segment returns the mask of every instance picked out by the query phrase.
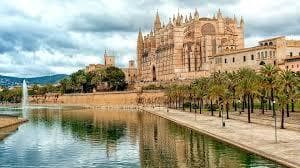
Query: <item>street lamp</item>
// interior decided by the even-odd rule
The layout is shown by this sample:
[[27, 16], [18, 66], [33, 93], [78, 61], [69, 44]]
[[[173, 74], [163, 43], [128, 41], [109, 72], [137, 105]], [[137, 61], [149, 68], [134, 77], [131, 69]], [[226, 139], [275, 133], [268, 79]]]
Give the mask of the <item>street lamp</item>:
[[271, 103], [273, 103], [272, 106], [274, 118], [274, 122], [275, 136], [275, 143], [277, 143], [277, 117], [275, 109], [275, 102], [276, 104], [275, 100]]
[[[241, 100], [239, 98], [238, 103], [239, 108], [240, 106]], [[239, 113], [241, 116], [241, 109], [239, 109]]]
[[223, 113], [223, 103], [221, 106], [221, 111], [222, 123], [222, 127], [225, 127], [225, 123]]

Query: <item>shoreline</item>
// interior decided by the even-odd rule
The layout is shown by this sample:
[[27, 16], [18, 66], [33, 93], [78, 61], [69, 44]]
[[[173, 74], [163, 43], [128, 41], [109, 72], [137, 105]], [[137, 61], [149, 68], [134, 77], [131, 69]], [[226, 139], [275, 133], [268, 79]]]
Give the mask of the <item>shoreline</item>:
[[1, 129], [17, 125], [20, 125], [27, 122], [29, 120], [25, 119], [12, 116], [4, 116], [0, 115], [0, 132], [1, 130]]
[[[200, 117], [204, 117], [199, 115], [196, 122], [191, 122], [194, 117], [194, 113], [192, 113], [177, 111], [176, 115], [171, 114], [176, 110], [170, 109], [168, 113], [166, 112], [166, 108], [148, 108], [140, 108], [140, 110], [144, 111], [163, 118], [173, 122], [180, 125], [184, 126], [216, 139], [219, 141], [226, 143], [244, 150], [257, 155], [276, 162], [282, 165], [289, 167], [296, 168], [300, 167], [300, 159], [295, 161], [288, 158], [284, 158], [284, 156], [280, 155], [276, 151], [272, 153], [270, 150], [265, 150], [259, 149], [259, 145], [254, 143], [245, 143], [245, 141], [239, 142], [236, 140], [238, 136], [234, 138], [234, 136], [229, 137], [218, 133], [215, 131], [211, 131], [207, 129], [201, 127], [197, 122], [201, 121]], [[267, 148], [273, 147], [275, 151], [279, 145], [283, 145], [289, 142], [282, 141], [277, 143], [273, 142], [269, 143]], [[215, 125], [217, 126], [220, 132], [224, 132], [230, 125], [225, 128], [222, 128], [220, 123], [219, 125]], [[186, 119], [186, 117], [183, 117], [177, 114], [180, 113], [186, 114], [191, 120]], [[221, 120], [217, 116], [212, 117], [206, 117], [210, 119], [216, 118], [214, 120]], [[252, 123], [250, 127], [253, 125], [258, 125], [261, 127], [268, 127], [257, 124]], [[239, 121], [227, 120], [230, 122], [241, 122]], [[296, 145], [300, 143], [294, 142]], [[299, 135], [299, 142], [300, 140], [300, 132]], [[300, 155], [297, 155], [299, 159], [300, 157]], [[162, 109], [165, 111], [162, 113]], [[267, 145], [262, 143], [261, 145]]]

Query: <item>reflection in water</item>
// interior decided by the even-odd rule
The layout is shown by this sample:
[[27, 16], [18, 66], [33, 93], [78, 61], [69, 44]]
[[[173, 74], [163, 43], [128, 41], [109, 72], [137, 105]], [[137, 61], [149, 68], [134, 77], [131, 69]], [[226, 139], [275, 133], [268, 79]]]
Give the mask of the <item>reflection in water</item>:
[[3, 128], [0, 129], [0, 141], [4, 140], [6, 138], [11, 135], [15, 132], [17, 131], [19, 125], [14, 125], [12, 126], [11, 126]]
[[4, 140], [0, 145], [0, 165], [7, 167], [43, 166], [54, 167], [226, 167], [281, 167], [275, 163], [226, 145], [194, 131], [178, 125], [169, 121], [144, 112], [126, 111], [102, 111], [86, 109], [31, 109], [29, 116], [30, 122], [21, 126], [18, 132]]

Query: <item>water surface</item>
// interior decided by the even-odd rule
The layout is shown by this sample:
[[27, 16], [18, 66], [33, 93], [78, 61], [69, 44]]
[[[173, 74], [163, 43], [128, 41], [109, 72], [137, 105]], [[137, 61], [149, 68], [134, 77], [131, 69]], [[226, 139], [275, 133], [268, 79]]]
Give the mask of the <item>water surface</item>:
[[[258, 168], [264, 167], [271, 168], [279, 168], [283, 167], [271, 161], [223, 143], [217, 141], [209, 137], [182, 126], [176, 124], [167, 120], [144, 112], [130, 111], [121, 111], [113, 110], [107, 111], [76, 108], [71, 107], [67, 108], [41, 108], [43, 107], [29, 110], [28, 115], [29, 122], [20, 126], [19, 129], [13, 128], [6, 130], [0, 130], [0, 135], [5, 135], [0, 141], [0, 167], [8, 168], [13, 167], [59, 167], [63, 168], [70, 167], [99, 167], [103, 168], [128, 167], [201, 167], [239, 168], [237, 167]], [[21, 115], [21, 109], [10, 109], [0, 108], [1, 113], [9, 113]]]

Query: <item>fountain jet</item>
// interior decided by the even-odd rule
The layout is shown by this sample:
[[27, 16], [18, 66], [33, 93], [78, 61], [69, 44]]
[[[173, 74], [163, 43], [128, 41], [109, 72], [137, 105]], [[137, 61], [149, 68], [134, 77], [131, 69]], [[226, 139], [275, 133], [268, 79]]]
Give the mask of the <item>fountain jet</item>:
[[28, 100], [28, 91], [27, 84], [25, 80], [23, 80], [23, 84], [22, 91], [23, 95], [22, 93], [22, 109], [27, 108], [29, 103]]

